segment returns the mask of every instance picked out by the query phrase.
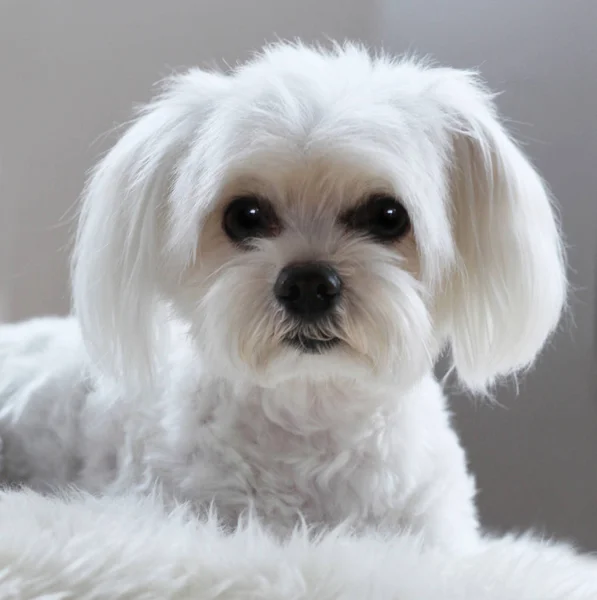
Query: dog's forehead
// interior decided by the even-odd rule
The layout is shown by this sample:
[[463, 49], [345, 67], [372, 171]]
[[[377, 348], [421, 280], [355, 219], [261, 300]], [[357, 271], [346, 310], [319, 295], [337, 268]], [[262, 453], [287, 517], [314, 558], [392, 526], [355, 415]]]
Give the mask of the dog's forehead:
[[394, 132], [390, 139], [384, 139], [385, 133], [374, 129], [361, 120], [352, 127], [335, 126], [328, 121], [297, 133], [284, 125], [274, 133], [266, 127], [261, 129], [257, 122], [251, 131], [235, 130], [231, 139], [231, 150], [227, 154], [227, 180], [233, 188], [233, 195], [255, 194], [290, 205], [317, 205], [320, 209], [327, 205], [337, 210], [350, 207], [371, 194], [386, 194], [404, 198], [413, 197], [428, 185], [427, 179], [432, 176], [437, 181], [443, 159], [430, 143], [425, 144], [405, 132], [404, 138]]
[[291, 55], [266, 57], [235, 75], [232, 93], [216, 116], [220, 129], [226, 132], [227, 160], [230, 171], [242, 175], [245, 181], [259, 181], [283, 191], [286, 198], [334, 196], [336, 205], [341, 197], [348, 203], [370, 189], [402, 195], [410, 193], [409, 186], [421, 186], [409, 174], [421, 171], [420, 164], [428, 165], [428, 173], [433, 173], [442, 158], [429, 134], [437, 123], [437, 113], [431, 108], [432, 98], [425, 92], [426, 70], [415, 63], [392, 64], [372, 58], [361, 52], [336, 56], [306, 55], [295, 50]]
[[320, 150], [332, 143], [347, 145], [358, 141], [384, 143], [384, 132], [391, 128], [393, 138], [411, 136], [418, 129], [424, 131], [427, 127], [427, 118], [434, 115], [426, 115], [422, 108], [426, 102], [411, 90], [402, 90], [389, 83], [385, 83], [372, 72], [362, 78], [361, 82], [345, 79], [342, 86], [333, 80], [325, 80], [319, 75], [281, 72], [277, 77], [264, 77], [250, 86], [241, 78], [237, 83], [237, 92], [228, 100], [226, 108], [222, 114], [239, 134], [245, 134], [244, 143], [274, 142], [281, 137], [294, 143], [296, 150], [303, 152]]
[[281, 138], [274, 146], [261, 147], [257, 145], [231, 162], [223, 195], [224, 199], [236, 196], [253, 195], [265, 198], [290, 210], [306, 211], [310, 208], [318, 212], [329, 208], [334, 214], [350, 208], [372, 194], [382, 194], [402, 196], [404, 188], [395, 178], [391, 164], [385, 165], [381, 159], [370, 156], [366, 151], [356, 148], [351, 153], [332, 148], [296, 148], [296, 143]]

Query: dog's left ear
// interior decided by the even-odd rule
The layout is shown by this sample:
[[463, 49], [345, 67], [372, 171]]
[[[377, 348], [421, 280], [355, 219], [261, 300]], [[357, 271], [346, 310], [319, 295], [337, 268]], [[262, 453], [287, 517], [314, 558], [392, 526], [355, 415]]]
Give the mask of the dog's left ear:
[[461, 381], [471, 389], [483, 390], [501, 375], [506, 375], [529, 366], [557, 324], [565, 301], [566, 287], [565, 262], [559, 228], [546, 186], [529, 161], [499, 123], [491, 96], [474, 75], [447, 69], [438, 88], [441, 95], [442, 110], [448, 115], [452, 149], [451, 175], [452, 223], [457, 253], [456, 265], [448, 283], [447, 307], [448, 333], [454, 365]]

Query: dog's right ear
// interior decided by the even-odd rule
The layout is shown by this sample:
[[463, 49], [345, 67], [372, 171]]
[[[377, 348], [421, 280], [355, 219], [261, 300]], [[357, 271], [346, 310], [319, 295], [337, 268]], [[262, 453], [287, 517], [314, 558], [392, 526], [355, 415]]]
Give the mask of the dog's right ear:
[[95, 366], [104, 374], [134, 385], [150, 381], [156, 358], [156, 338], [159, 334], [158, 314], [162, 279], [175, 253], [183, 251], [171, 232], [173, 224], [180, 216], [182, 202], [171, 197], [176, 186], [182, 190], [201, 178], [202, 152], [209, 153], [209, 128], [204, 125], [214, 112], [213, 108], [228, 89], [229, 79], [223, 75], [193, 70], [167, 80], [161, 94], [141, 111], [126, 132], [92, 172], [84, 191], [72, 267], [73, 301], [87, 347]]

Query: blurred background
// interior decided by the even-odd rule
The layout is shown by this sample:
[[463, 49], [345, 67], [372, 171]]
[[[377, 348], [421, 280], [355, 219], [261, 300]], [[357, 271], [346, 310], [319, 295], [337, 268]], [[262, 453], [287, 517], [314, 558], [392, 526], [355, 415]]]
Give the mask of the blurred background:
[[518, 390], [503, 388], [493, 405], [455, 396], [453, 403], [457, 423], [480, 487], [479, 503], [484, 524], [495, 531], [529, 529], [573, 540], [586, 549], [597, 550], [597, 367], [596, 355], [597, 163], [597, 3], [593, 0], [510, 0], [479, 2], [468, 0], [253, 0], [2, 0], [0, 10], [0, 320], [15, 320], [48, 313], [65, 314], [69, 309], [68, 254], [74, 210], [87, 170], [114, 139], [113, 128], [131, 115], [131, 104], [149, 99], [155, 81], [182, 67], [233, 64], [269, 40], [300, 37], [304, 40], [354, 39], [395, 52], [417, 51], [450, 66], [479, 68], [493, 89], [503, 91], [497, 102], [558, 198], [569, 248], [570, 276], [574, 290], [570, 318], [531, 374], [524, 378]]

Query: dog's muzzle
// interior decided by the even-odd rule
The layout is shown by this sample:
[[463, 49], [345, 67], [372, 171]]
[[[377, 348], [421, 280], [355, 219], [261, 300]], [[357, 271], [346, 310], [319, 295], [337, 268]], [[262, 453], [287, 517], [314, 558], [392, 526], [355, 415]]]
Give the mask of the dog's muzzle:
[[290, 264], [282, 269], [274, 286], [274, 294], [287, 313], [296, 323], [297, 327], [294, 333], [288, 336], [285, 341], [290, 345], [305, 353], [321, 353], [332, 348], [339, 343], [338, 339], [307, 333], [314, 325], [323, 324], [326, 318], [331, 318], [333, 310], [341, 296], [342, 290], [342, 281], [337, 271], [327, 264], [318, 262]]

